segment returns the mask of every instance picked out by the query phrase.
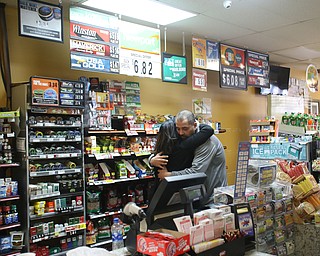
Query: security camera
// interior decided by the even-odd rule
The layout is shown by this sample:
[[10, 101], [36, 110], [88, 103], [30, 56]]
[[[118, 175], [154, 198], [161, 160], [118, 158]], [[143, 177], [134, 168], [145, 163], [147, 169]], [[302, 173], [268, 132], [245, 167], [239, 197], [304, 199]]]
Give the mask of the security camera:
[[232, 1], [230, 0], [224, 0], [223, 4], [224, 8], [229, 9], [231, 7], [232, 3]]

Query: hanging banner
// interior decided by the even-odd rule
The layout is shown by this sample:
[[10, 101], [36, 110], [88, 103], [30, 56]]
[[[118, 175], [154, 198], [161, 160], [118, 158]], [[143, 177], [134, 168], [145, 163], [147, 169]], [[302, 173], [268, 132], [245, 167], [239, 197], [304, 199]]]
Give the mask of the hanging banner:
[[19, 35], [22, 36], [32, 37], [36, 38], [49, 40], [59, 42], [63, 42], [63, 18], [62, 6], [56, 5], [51, 4], [39, 1], [27, 0], [18, 0], [19, 20]]
[[247, 85], [249, 86], [253, 86], [263, 88], [270, 88], [269, 73], [269, 55], [267, 54], [260, 53], [247, 50], [246, 60], [247, 72]]
[[219, 63], [220, 65], [219, 58], [219, 43], [208, 40], [206, 42], [206, 69], [211, 70], [219, 71]]
[[225, 88], [230, 88], [234, 89], [247, 90], [245, 63], [245, 50], [238, 48], [222, 44], [220, 44], [220, 87]]
[[193, 68], [192, 71], [192, 84], [193, 90], [202, 91], [207, 91], [207, 71]]
[[308, 66], [306, 72], [306, 82], [308, 87], [311, 92], [317, 92], [319, 90], [318, 87], [318, 73], [317, 68], [313, 65], [312, 64]]
[[165, 53], [163, 53], [162, 56], [163, 61], [162, 64], [162, 81], [165, 82], [172, 82], [176, 83], [187, 84], [187, 63], [186, 58], [185, 56], [181, 56]]
[[199, 68], [206, 69], [206, 40], [204, 39], [197, 38], [193, 37], [192, 40], [192, 59], [193, 67], [195, 68]]
[[122, 21], [120, 27], [120, 74], [132, 76], [138, 76], [143, 77], [156, 78], [161, 79], [161, 57], [160, 34], [160, 30], [158, 29], [148, 27], [127, 22]]
[[199, 68], [203, 69], [219, 71], [219, 43], [217, 42], [212, 41], [193, 37], [192, 40], [192, 63], [194, 68]]
[[111, 73], [119, 73], [119, 21], [116, 17], [78, 7], [70, 6], [70, 61], [72, 69], [84, 70], [96, 72]]

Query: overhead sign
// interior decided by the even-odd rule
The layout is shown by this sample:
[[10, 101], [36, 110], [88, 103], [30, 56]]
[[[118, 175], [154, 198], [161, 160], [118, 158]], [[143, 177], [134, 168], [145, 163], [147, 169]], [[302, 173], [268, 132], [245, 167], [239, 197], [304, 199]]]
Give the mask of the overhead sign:
[[220, 43], [209, 40], [193, 37], [192, 40], [192, 63], [194, 68], [198, 68], [219, 71], [219, 44]]
[[160, 34], [160, 30], [158, 29], [148, 27], [127, 22], [122, 21], [120, 27], [120, 74], [132, 76], [136, 76], [154, 78], [161, 78], [161, 57]]
[[238, 48], [222, 44], [220, 44], [220, 87], [225, 88], [230, 88], [234, 89], [247, 90], [246, 76], [245, 55], [245, 50]]
[[176, 83], [187, 84], [187, 63], [186, 58], [185, 56], [181, 56], [165, 53], [163, 53], [162, 56], [163, 61], [162, 62], [162, 81], [167, 82], [172, 82]]
[[72, 69], [86, 70], [88, 71], [110, 73], [119, 73], [119, 35], [118, 37], [119, 29], [119, 21], [116, 17], [109, 15], [73, 6], [70, 9], [70, 61]]
[[247, 50], [246, 62], [247, 70], [247, 84], [248, 86], [252, 86], [264, 88], [270, 88], [269, 73], [269, 55], [267, 54], [260, 53]]
[[192, 71], [192, 84], [193, 90], [203, 91], [207, 91], [207, 72], [206, 70], [202, 70], [193, 68]]
[[58, 5], [55, 5], [39, 1], [27, 0], [18, 0], [19, 20], [19, 33], [21, 36], [25, 36], [54, 41], [59, 42], [63, 42], [63, 17], [62, 6]]

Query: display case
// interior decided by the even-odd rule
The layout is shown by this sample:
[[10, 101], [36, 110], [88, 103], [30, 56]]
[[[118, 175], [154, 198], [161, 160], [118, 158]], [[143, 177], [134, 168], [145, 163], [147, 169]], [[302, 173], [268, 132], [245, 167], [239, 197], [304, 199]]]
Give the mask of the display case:
[[1, 234], [0, 253], [2, 255], [18, 255], [23, 247], [23, 240], [16, 241], [12, 238], [19, 234], [20, 238], [24, 236], [23, 232], [21, 232], [21, 213], [23, 210], [18, 203], [20, 199], [21, 190], [15, 176], [17, 169], [20, 165], [17, 161], [16, 156], [16, 141], [17, 129], [19, 126], [20, 109], [13, 111], [0, 112], [0, 230]]
[[23, 172], [20, 178], [24, 188], [25, 193], [22, 198], [25, 203], [25, 218], [24, 228], [26, 233], [25, 240], [26, 245], [25, 250], [36, 253], [42, 252], [48, 254], [58, 254], [63, 253], [78, 246], [84, 245], [86, 224], [85, 219], [84, 194], [83, 149], [83, 118], [81, 109], [76, 109], [53, 107], [30, 107], [26, 112], [26, 117], [25, 138], [20, 140], [25, 140], [25, 147], [22, 147], [21, 158], [23, 163], [22, 168]]

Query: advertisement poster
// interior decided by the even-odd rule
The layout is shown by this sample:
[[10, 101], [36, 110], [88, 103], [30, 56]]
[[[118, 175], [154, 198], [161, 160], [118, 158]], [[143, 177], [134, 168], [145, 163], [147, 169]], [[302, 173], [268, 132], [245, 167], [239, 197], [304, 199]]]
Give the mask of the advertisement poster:
[[122, 21], [120, 27], [120, 74], [132, 76], [138, 76], [143, 77], [156, 78], [161, 79], [161, 67], [162, 63], [161, 58], [160, 30], [140, 25]]
[[318, 72], [317, 68], [313, 65], [312, 64], [308, 66], [306, 72], [306, 79], [307, 85], [309, 89], [310, 92], [314, 92], [313, 93], [318, 91]]
[[220, 44], [220, 87], [227, 88], [245, 90], [247, 89], [246, 77], [245, 54], [245, 50], [238, 48], [222, 44]]
[[247, 85], [249, 86], [253, 86], [263, 88], [270, 88], [269, 73], [269, 55], [267, 54], [260, 53], [247, 50], [246, 62], [247, 70]]
[[30, 80], [31, 88], [31, 103], [32, 105], [41, 106], [59, 106], [59, 80], [55, 79], [51, 79], [38, 77], [31, 77], [31, 82]]
[[22, 36], [32, 37], [36, 38], [49, 40], [59, 42], [63, 42], [63, 17], [62, 6], [49, 4], [44, 2], [39, 1], [27, 0], [18, 0], [19, 20], [19, 35]]
[[235, 203], [238, 203], [245, 202], [245, 193], [247, 181], [248, 165], [249, 160], [250, 144], [249, 142], [239, 142], [238, 149], [238, 157], [236, 174], [236, 178], [234, 194], [234, 199]]
[[172, 82], [176, 83], [187, 84], [187, 63], [186, 58], [185, 56], [181, 56], [165, 53], [163, 53], [162, 58], [163, 59], [162, 66], [162, 81], [165, 82]]
[[250, 212], [246, 212], [248, 213], [240, 214], [238, 216], [239, 227], [240, 231], [241, 231], [245, 232], [247, 236], [254, 236], [254, 225], [252, 221], [252, 218]]
[[278, 158], [283, 159], [288, 159], [306, 161], [307, 159], [307, 145], [305, 144], [300, 145], [299, 143], [271, 143], [269, 144], [251, 144], [250, 149], [250, 158], [255, 159], [274, 159]]
[[193, 37], [192, 40], [192, 63], [194, 68], [199, 68], [206, 69], [206, 40], [204, 39], [197, 38]]
[[120, 69], [119, 58], [119, 20], [114, 16], [109, 15], [81, 8], [77, 7], [70, 7], [70, 59], [71, 69], [85, 70], [94, 72], [113, 73], [118, 74]]
[[74, 69], [92, 71], [94, 72], [115, 73], [119, 70], [119, 62], [113, 61], [109, 59], [96, 57], [94, 56], [88, 56], [73, 54], [71, 54], [71, 68]]
[[207, 71], [193, 68], [192, 71], [192, 86], [193, 90], [202, 91], [207, 91]]
[[219, 71], [219, 64], [220, 66], [219, 57], [219, 43], [208, 40], [206, 42], [206, 69], [211, 70]]
[[205, 115], [210, 115], [210, 117], [212, 113], [211, 106], [211, 99], [209, 98], [203, 98], [201, 99], [194, 99], [192, 100], [193, 104], [193, 112], [194, 114]]

